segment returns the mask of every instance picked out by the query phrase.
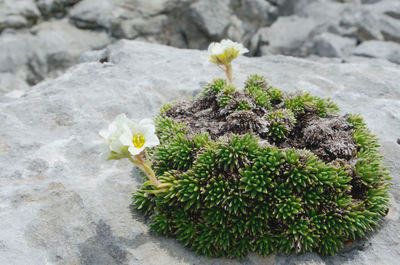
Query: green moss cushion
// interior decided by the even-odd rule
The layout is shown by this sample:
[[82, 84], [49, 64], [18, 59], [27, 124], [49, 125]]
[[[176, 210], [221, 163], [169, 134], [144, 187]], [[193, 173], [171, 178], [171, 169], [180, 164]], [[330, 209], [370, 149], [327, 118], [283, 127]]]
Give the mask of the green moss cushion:
[[220, 78], [208, 85], [199, 97], [189, 101], [165, 105], [156, 120], [157, 131], [161, 144], [151, 151], [153, 167], [159, 179], [168, 187], [157, 191], [151, 186], [143, 186], [133, 194], [133, 205], [151, 218], [151, 229], [162, 235], [173, 237], [198, 253], [207, 256], [240, 258], [253, 251], [266, 256], [272, 253], [298, 253], [315, 251], [323, 255], [333, 255], [346, 243], [364, 235], [373, 229], [388, 210], [388, 173], [383, 166], [376, 137], [370, 134], [360, 115], [339, 116], [337, 106], [330, 101], [303, 93], [285, 95], [280, 90], [269, 85], [263, 77], [255, 75], [248, 78], [244, 90], [237, 90]]

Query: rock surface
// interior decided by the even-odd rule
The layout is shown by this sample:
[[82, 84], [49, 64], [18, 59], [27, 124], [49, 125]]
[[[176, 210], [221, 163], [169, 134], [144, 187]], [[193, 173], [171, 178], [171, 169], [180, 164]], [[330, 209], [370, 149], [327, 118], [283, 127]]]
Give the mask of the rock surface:
[[316, 37], [313, 41], [313, 46], [312, 48], [317, 55], [324, 57], [347, 57], [350, 53], [356, 46], [356, 39], [339, 36], [328, 32], [324, 32]]
[[[30, 85], [36, 84], [47, 77], [55, 77], [75, 63], [82, 52], [102, 48], [118, 39], [132, 39], [183, 48], [206, 49], [210, 42], [228, 38], [242, 43], [250, 49], [249, 55], [281, 54], [304, 57], [317, 55], [324, 57], [339, 57], [344, 58], [351, 54], [358, 54], [356, 45], [371, 40], [400, 43], [400, 1], [394, 0], [267, 0], [94, 0], [0, 0], [0, 73], [12, 73]], [[369, 54], [380, 54], [381, 46], [368, 46]], [[379, 57], [387, 60], [387, 55]], [[391, 61], [397, 63], [398, 59]]]
[[99, 155], [101, 140], [97, 133], [119, 114], [123, 112], [134, 119], [154, 116], [161, 104], [198, 93], [205, 83], [224, 74], [215, 66], [203, 67], [206, 52], [191, 50], [181, 50], [170, 47], [133, 41], [121, 41], [104, 51], [86, 53], [78, 64], [56, 79], [46, 81], [25, 91], [20, 97], [10, 97], [6, 94], [0, 93], [0, 121], [3, 128], [0, 132], [0, 235], [0, 264], [26, 265], [63, 264], [267, 264], [396, 264], [400, 258], [400, 164], [400, 145], [396, 144], [400, 130], [400, 70], [398, 66], [383, 60], [364, 58], [354, 58], [345, 63], [337, 59], [321, 59], [311, 60], [280, 56], [271, 56], [256, 58], [240, 57], [234, 67], [235, 84], [241, 85], [248, 75], [254, 73], [265, 75], [273, 85], [288, 91], [305, 89], [318, 96], [331, 97], [337, 102], [343, 113], [361, 113], [371, 129], [381, 140], [384, 161], [394, 179], [391, 194], [390, 211], [377, 230], [365, 239], [354, 243], [335, 256], [323, 258], [315, 254], [262, 257], [252, 254], [242, 260], [210, 259], [198, 256], [172, 239], [163, 238], [149, 232], [146, 219], [130, 209], [130, 193], [138, 187], [142, 178], [128, 161], [102, 161]]
[[82, 30], [74, 27], [65, 20], [58, 20], [54, 22], [47, 22], [41, 23], [23, 32], [8, 31], [0, 35], [0, 73], [10, 73], [20, 77], [30, 84], [33, 85], [47, 77], [55, 76], [69, 67], [76, 63], [82, 53], [89, 50], [104, 48], [109, 42], [108, 36], [104, 33]]
[[[266, 30], [258, 29], [262, 33], [260, 38], [253, 38], [251, 46], [254, 53], [258, 55], [273, 54], [285, 54], [304, 57], [309, 55], [314, 54], [324, 57], [341, 57], [352, 52], [357, 43], [361, 43], [370, 40], [375, 40], [399, 42], [400, 26], [400, 2], [395, 0], [388, 0], [369, 2], [362, 5], [356, 1], [343, 1], [344, 3], [340, 3], [340, 1], [325, 1], [321, 0], [310, 3], [290, 16], [281, 17]], [[329, 38], [326, 34], [332, 34]], [[345, 53], [342, 52], [345, 46]]]
[[38, 8], [33, 0], [18, 0], [18, 3], [12, 0], [0, 0], [0, 32], [7, 28], [16, 28], [14, 29], [29, 27], [35, 24], [40, 17], [40, 13]]
[[353, 52], [354, 55], [369, 57], [386, 59], [394, 63], [400, 64], [400, 44], [399, 44], [392, 42], [388, 42], [376, 41], [370, 40], [372, 41], [368, 41], [364, 42], [356, 48]]

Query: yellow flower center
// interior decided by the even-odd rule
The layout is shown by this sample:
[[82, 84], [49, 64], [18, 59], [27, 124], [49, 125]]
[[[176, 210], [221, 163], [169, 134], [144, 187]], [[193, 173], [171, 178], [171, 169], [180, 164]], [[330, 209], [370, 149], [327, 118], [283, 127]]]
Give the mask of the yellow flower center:
[[234, 48], [226, 48], [223, 53], [219, 54], [212, 55], [210, 61], [218, 65], [225, 65], [230, 64], [233, 60], [239, 56], [239, 50], [238, 50]]
[[144, 145], [145, 141], [145, 137], [139, 133], [135, 135], [134, 134], [132, 142], [136, 148], [140, 148]]

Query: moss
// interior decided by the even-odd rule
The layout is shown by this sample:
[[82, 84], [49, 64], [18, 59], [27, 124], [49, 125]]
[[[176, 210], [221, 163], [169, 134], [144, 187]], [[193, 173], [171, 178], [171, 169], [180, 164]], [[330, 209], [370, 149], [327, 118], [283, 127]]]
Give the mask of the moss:
[[150, 152], [156, 174], [166, 188], [160, 192], [146, 183], [133, 194], [132, 200], [136, 208], [144, 214], [151, 216], [150, 229], [162, 235], [173, 237], [203, 256], [241, 258], [253, 251], [261, 255], [268, 255], [272, 253], [301, 253], [315, 251], [323, 255], [332, 255], [338, 252], [346, 242], [362, 237], [373, 229], [388, 210], [389, 173], [382, 164], [377, 138], [371, 134], [360, 115], [337, 116], [338, 107], [330, 101], [305, 93], [283, 96], [282, 91], [268, 84], [264, 77], [255, 75], [249, 77], [243, 90], [237, 90], [220, 78], [209, 84], [197, 99], [165, 106], [156, 120], [156, 132], [162, 143]]

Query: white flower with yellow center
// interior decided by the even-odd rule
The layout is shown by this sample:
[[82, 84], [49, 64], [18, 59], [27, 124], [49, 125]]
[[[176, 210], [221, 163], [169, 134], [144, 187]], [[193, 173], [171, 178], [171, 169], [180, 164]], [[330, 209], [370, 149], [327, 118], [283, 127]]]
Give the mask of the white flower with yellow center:
[[151, 147], [155, 146], [159, 144], [159, 140], [155, 132], [155, 127], [152, 120], [148, 119], [143, 119], [138, 123], [132, 122], [124, 124], [124, 133], [120, 136], [120, 140], [123, 145], [128, 146], [129, 153], [133, 156], [140, 154], [146, 147]]
[[231, 63], [234, 59], [243, 54], [249, 52], [249, 50], [244, 47], [241, 43], [234, 42], [228, 39], [225, 39], [218, 43], [214, 42], [209, 45], [208, 50], [210, 57], [210, 61], [218, 65], [226, 65]]
[[[125, 114], [119, 114], [116, 118], [109, 126], [107, 130], [101, 130], [100, 135], [104, 138], [105, 143], [103, 147], [103, 156], [109, 160], [127, 158], [141, 170], [146, 174], [149, 179], [148, 184], [163, 189], [167, 187], [158, 180], [153, 170], [151, 160], [146, 152], [143, 158], [143, 152], [146, 147], [152, 147], [159, 144], [159, 140], [155, 133], [155, 127], [152, 120], [148, 119], [144, 119], [137, 123], [127, 118]], [[154, 192], [159, 192], [162, 190], [154, 190]]]
[[108, 129], [100, 131], [100, 135], [104, 138], [104, 144], [102, 147], [102, 156], [106, 158], [108, 158], [113, 152], [118, 154], [122, 154], [127, 148], [125, 148], [123, 143], [120, 140], [121, 135], [124, 133], [124, 124], [131, 123], [132, 121], [127, 118], [125, 114], [121, 114], [116, 117], [116, 118], [108, 127]]
[[232, 84], [232, 67], [231, 62], [240, 55], [248, 52], [249, 50], [245, 48], [242, 44], [225, 39], [218, 43], [214, 42], [209, 45], [208, 50], [210, 58], [209, 61], [216, 64], [220, 68], [225, 71], [227, 77], [230, 84]]

